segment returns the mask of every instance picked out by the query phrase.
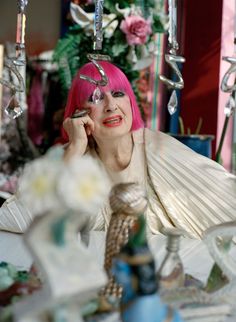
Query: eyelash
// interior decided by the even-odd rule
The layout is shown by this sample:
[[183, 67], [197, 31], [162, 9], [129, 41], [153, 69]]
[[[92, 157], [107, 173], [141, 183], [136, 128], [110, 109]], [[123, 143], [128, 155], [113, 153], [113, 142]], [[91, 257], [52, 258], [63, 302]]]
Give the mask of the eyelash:
[[[122, 97], [126, 95], [125, 94], [123, 91], [111, 91], [112, 96], [116, 98], [118, 97]], [[93, 102], [92, 97], [92, 93], [88, 99], [88, 102]], [[105, 98], [104, 97], [104, 94], [102, 93], [101, 99]]]
[[125, 93], [122, 91], [113, 91], [111, 92], [113, 97], [121, 97], [125, 96]]

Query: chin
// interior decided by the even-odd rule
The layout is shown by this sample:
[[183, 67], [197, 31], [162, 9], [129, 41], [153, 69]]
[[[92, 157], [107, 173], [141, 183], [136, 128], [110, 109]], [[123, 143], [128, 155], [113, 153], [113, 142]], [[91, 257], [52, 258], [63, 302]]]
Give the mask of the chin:
[[109, 127], [105, 128], [102, 132], [103, 132], [103, 135], [102, 136], [107, 138], [107, 136], [116, 137], [122, 136], [127, 134], [131, 132], [131, 129], [129, 128], [122, 128], [118, 126], [116, 127]]

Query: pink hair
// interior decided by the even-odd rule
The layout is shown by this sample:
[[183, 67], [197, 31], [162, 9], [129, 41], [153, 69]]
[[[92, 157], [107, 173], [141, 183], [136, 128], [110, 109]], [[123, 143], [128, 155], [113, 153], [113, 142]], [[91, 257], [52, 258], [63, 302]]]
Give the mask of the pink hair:
[[[97, 69], [93, 63], [89, 62], [79, 69], [72, 83], [71, 88], [69, 92], [67, 103], [65, 110], [64, 119], [73, 115], [76, 109], [83, 109], [83, 103], [90, 97], [94, 90], [96, 86], [85, 80], [80, 79], [79, 75], [85, 75], [97, 80], [102, 78], [101, 77]], [[125, 74], [117, 67], [111, 63], [106, 61], [99, 61], [99, 63], [103, 68], [109, 80], [108, 86], [102, 87], [99, 88], [103, 91], [107, 91], [111, 90], [115, 91], [122, 90], [129, 96], [131, 105], [133, 119], [132, 124], [131, 130], [136, 130], [140, 128], [144, 127], [144, 125], [136, 100], [135, 96], [130, 83], [127, 78]], [[68, 137], [63, 128], [62, 133], [63, 139], [69, 140]]]

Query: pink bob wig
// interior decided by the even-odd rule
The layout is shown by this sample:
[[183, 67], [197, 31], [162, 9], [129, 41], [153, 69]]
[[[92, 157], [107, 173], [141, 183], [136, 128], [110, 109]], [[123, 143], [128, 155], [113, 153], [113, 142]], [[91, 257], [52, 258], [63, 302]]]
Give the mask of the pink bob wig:
[[[76, 109], [81, 110], [83, 107], [83, 103], [90, 97], [94, 90], [96, 86], [85, 80], [80, 79], [79, 75], [85, 75], [97, 80], [102, 78], [101, 77], [97, 69], [93, 63], [89, 62], [79, 69], [73, 81], [68, 97], [64, 115], [64, 119], [73, 115]], [[101, 91], [110, 91], [108, 90], [118, 91], [120, 90], [124, 92], [129, 96], [131, 105], [133, 121], [131, 130], [136, 130], [140, 128], [144, 127], [144, 125], [131, 85], [126, 76], [120, 69], [111, 63], [106, 61], [99, 61], [99, 63], [103, 68], [109, 80], [108, 85], [104, 87], [100, 86]], [[68, 137], [63, 128], [62, 130], [62, 136], [65, 141], [68, 141]]]

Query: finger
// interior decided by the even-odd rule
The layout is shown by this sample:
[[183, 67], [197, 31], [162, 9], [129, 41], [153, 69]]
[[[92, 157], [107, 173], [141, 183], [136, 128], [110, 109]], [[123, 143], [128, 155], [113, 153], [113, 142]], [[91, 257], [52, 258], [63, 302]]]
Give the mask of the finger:
[[89, 137], [90, 136], [92, 132], [89, 126], [87, 127], [86, 127], [85, 131], [86, 129], [86, 133]]
[[95, 125], [94, 127], [94, 121], [88, 116], [86, 116], [86, 125], [90, 130], [92, 133], [94, 130]]
[[72, 119], [69, 120], [73, 122], [72, 123], [78, 126], [78, 125], [82, 125], [86, 127], [87, 128], [89, 128], [92, 133], [94, 130], [94, 123], [92, 119], [87, 115], [86, 116]]
[[64, 130], [68, 129], [68, 127], [71, 122], [70, 118], [66, 118], [63, 122], [63, 124], [62, 124], [64, 129], [66, 129]]

